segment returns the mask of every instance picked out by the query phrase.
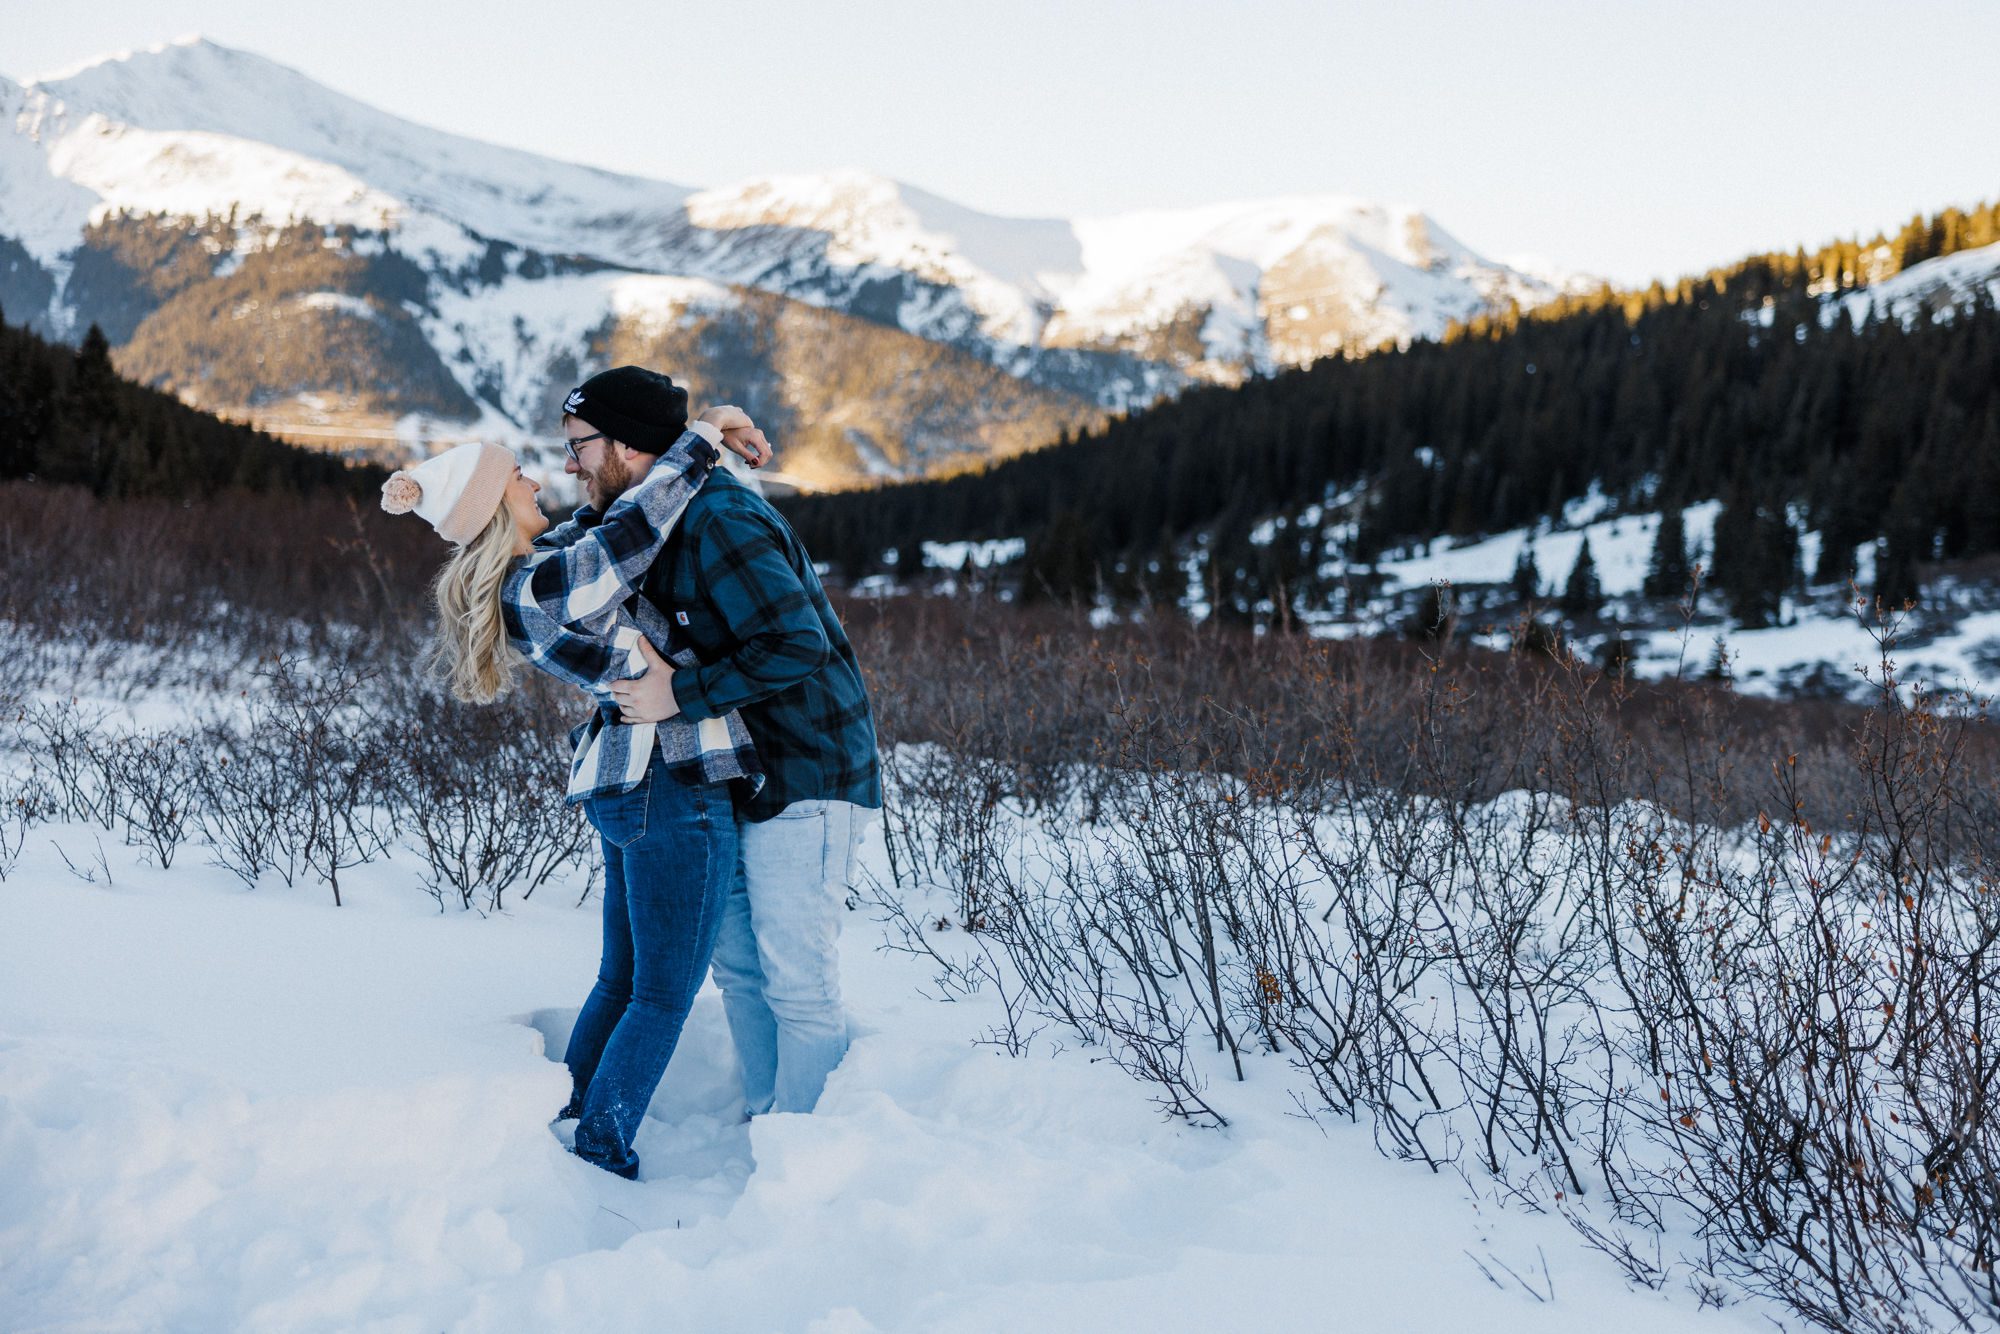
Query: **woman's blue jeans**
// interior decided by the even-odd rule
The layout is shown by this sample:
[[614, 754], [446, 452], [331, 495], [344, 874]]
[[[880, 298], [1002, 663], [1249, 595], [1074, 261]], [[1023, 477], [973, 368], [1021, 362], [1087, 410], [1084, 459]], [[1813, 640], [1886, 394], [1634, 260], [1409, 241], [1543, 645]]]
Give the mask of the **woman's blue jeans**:
[[694, 997], [709, 966], [723, 907], [735, 876], [738, 838], [727, 784], [685, 783], [666, 771], [657, 757], [641, 784], [631, 792], [587, 799], [585, 812], [601, 836], [605, 870], [602, 959], [596, 983], [574, 1026], [565, 1056], [575, 1086], [569, 1110], [579, 1117], [574, 1150], [584, 1159], [627, 1178], [636, 1178], [639, 1162], [632, 1145], [649, 1102], [669, 1063]]

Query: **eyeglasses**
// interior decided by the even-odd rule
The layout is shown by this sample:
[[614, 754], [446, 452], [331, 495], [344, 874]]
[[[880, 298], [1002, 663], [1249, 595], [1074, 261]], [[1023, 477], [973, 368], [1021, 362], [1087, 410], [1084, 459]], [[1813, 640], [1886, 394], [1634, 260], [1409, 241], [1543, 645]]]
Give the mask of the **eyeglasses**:
[[579, 447], [594, 441], [607, 438], [605, 433], [600, 432], [580, 437], [565, 437], [564, 445], [565, 451], [570, 461], [581, 467], [581, 460], [579, 454]]

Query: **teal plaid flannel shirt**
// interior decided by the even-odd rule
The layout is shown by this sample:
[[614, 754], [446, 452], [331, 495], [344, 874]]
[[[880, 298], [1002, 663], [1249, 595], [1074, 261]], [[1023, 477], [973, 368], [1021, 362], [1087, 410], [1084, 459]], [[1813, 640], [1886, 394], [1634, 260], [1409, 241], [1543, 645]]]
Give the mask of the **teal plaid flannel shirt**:
[[740, 711], [766, 775], [764, 786], [737, 809], [752, 822], [768, 819], [796, 800], [837, 799], [872, 808], [882, 805], [880, 764], [870, 705], [854, 652], [801, 543], [785, 519], [757, 493], [718, 467], [688, 507], [642, 586], [643, 593], [673, 621], [677, 644], [692, 649], [697, 664], [678, 667], [671, 680], [675, 698], [685, 716], [702, 720]]

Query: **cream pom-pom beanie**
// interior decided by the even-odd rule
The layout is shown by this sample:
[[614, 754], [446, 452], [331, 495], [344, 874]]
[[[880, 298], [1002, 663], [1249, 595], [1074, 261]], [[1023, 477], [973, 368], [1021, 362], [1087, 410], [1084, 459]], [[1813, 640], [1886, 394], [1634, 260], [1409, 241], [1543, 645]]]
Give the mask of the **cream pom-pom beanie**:
[[516, 457], [502, 446], [474, 441], [444, 451], [410, 468], [395, 472], [382, 487], [381, 508], [393, 514], [413, 511], [432, 524], [443, 538], [463, 546], [478, 536], [492, 518], [516, 467]]

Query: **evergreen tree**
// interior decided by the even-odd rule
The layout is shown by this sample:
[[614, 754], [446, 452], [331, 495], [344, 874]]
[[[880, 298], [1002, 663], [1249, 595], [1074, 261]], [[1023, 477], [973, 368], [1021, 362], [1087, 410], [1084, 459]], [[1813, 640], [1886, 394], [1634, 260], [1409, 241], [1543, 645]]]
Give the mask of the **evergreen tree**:
[[1975, 447], [1970, 484], [1961, 495], [1966, 508], [1965, 546], [1970, 553], [2000, 549], [2000, 401], [1996, 401], [1987, 411], [1986, 419], [1977, 437], [1994, 443], [1982, 448]]
[[76, 353], [72, 392], [82, 401], [107, 400], [115, 393], [118, 381], [111, 359], [109, 342], [99, 326], [93, 322], [89, 327]]
[[1096, 592], [1098, 571], [1089, 526], [1075, 510], [1063, 509], [1029, 542], [1024, 559], [1022, 595], [1024, 601], [1049, 600], [1063, 602], [1090, 599]]
[[1877, 552], [1874, 593], [1878, 601], [1892, 609], [1920, 599], [1922, 590], [1918, 570], [1919, 562], [1930, 559], [1931, 532], [1920, 514], [1914, 486], [1907, 480], [1897, 487]]
[[81, 483], [101, 495], [114, 469], [114, 439], [118, 425], [117, 377], [111, 363], [108, 341], [97, 324], [91, 324], [75, 355], [68, 388], [65, 395], [64, 428], [51, 432], [44, 450], [42, 470], [51, 480]]
[[1691, 577], [1682, 509], [1677, 506], [1669, 506], [1662, 511], [1655, 537], [1643, 586], [1647, 595], [1660, 598], [1683, 598], [1688, 594]]
[[1587, 535], [1580, 546], [1577, 559], [1567, 579], [1560, 600], [1561, 610], [1573, 617], [1583, 617], [1595, 615], [1603, 603], [1603, 593]]
[[1510, 585], [1515, 596], [1522, 601], [1532, 601], [1540, 596], [1541, 576], [1535, 557], [1532, 541], [1524, 541], [1519, 553], [1511, 576]]
[[1812, 577], [1814, 584], [1846, 584], [1855, 572], [1856, 554], [1859, 538], [1849, 530], [1828, 525], [1820, 530], [1821, 541]]
[[48, 343], [24, 328], [0, 324], [0, 479], [33, 475], [43, 481], [83, 485], [99, 495], [186, 497], [235, 487], [303, 492], [324, 487], [360, 497], [377, 489], [384, 475], [378, 468], [352, 468], [333, 455], [291, 447], [269, 436], [188, 408], [169, 395], [124, 380], [113, 366], [104, 332], [93, 327], [75, 351]]
[[1715, 580], [1728, 599], [1731, 615], [1746, 627], [1765, 627], [1776, 623], [1786, 594], [1795, 586], [1797, 571], [1797, 534], [1781, 503], [1760, 503], [1750, 487], [1740, 481], [1732, 484], [1730, 496], [1716, 522], [1714, 538]]

